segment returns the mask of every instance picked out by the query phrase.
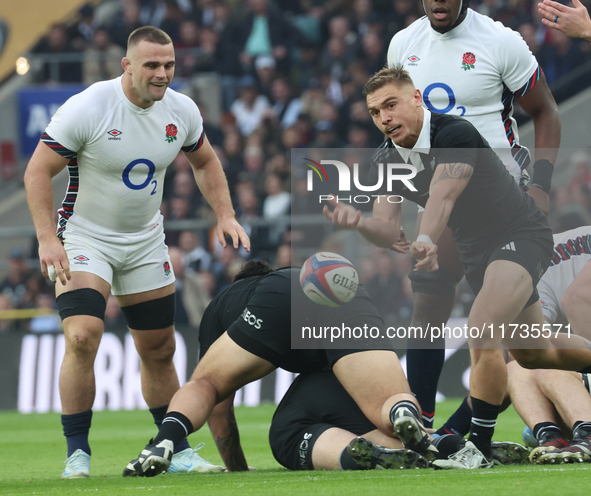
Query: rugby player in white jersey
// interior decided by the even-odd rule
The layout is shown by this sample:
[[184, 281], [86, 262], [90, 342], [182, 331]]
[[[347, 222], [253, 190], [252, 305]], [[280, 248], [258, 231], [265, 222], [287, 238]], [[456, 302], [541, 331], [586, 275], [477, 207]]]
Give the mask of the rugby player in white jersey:
[[[591, 460], [591, 397], [589, 393], [589, 374], [581, 374], [559, 370], [526, 370], [513, 361], [508, 366], [509, 377], [508, 388], [513, 406], [531, 430], [538, 444], [530, 455], [531, 462], [543, 464], [568, 463]], [[591, 296], [588, 289], [591, 285], [591, 226], [585, 226], [554, 235], [554, 254], [549, 267], [537, 286], [545, 321], [554, 332], [558, 330], [558, 326], [570, 325], [570, 331], [584, 336], [589, 335], [588, 324], [591, 319]], [[570, 443], [566, 438], [573, 439]]]
[[[553, 167], [560, 142], [560, 121], [555, 103], [537, 61], [519, 34], [468, 8], [469, 0], [423, 0], [426, 15], [395, 35], [390, 43], [387, 60], [390, 67], [400, 64], [408, 71], [416, 86], [422, 93], [424, 106], [433, 112], [461, 116], [471, 122], [497, 153], [518, 183], [528, 181], [523, 171], [530, 161], [529, 151], [520, 145], [516, 124], [512, 116], [514, 99], [532, 117], [535, 128], [536, 160], [529, 193], [546, 215], [550, 206], [548, 197]], [[411, 326], [424, 328], [429, 324], [448, 322], [455, 300], [455, 289], [463, 274], [463, 268], [447, 228], [438, 242], [439, 271], [431, 273], [413, 270], [409, 276], [412, 282], [414, 310]], [[428, 427], [432, 425], [438, 381], [444, 361], [444, 339], [432, 343], [418, 339], [408, 341], [407, 369], [409, 382], [423, 409], [423, 420]], [[470, 409], [466, 400], [464, 407]]]
[[[163, 218], [159, 210], [166, 168], [182, 149], [191, 163], [196, 182], [217, 216], [216, 232], [220, 243], [226, 247], [225, 237], [230, 236], [236, 249], [240, 242], [249, 251], [249, 239], [236, 220], [223, 170], [203, 131], [203, 122], [198, 108], [191, 99], [168, 88], [174, 75], [175, 57], [171, 38], [159, 29], [146, 25], [130, 34], [121, 77], [96, 84], [69, 99], [54, 115], [28, 165], [25, 175], [27, 199], [38, 237], [41, 269], [45, 277], [56, 280], [56, 296], [65, 335], [65, 353], [59, 380], [64, 432], [68, 445], [68, 457], [62, 478], [88, 477], [90, 473], [90, 449], [88, 441], [95, 392], [94, 361], [104, 328], [104, 311], [109, 293], [115, 295], [124, 313], [141, 360], [142, 392], [157, 425], [162, 421], [170, 400], [180, 385], [173, 361], [174, 350], [175, 279], [164, 240]], [[224, 469], [199, 458], [185, 441], [177, 451], [178, 471], [218, 471]], [[67, 166], [71, 178], [59, 217], [57, 236], [54, 219], [52, 178]]]

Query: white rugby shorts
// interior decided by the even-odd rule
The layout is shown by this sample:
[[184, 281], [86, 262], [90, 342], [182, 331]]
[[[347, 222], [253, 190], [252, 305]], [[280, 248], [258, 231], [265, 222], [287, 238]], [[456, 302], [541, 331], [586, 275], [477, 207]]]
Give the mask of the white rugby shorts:
[[112, 294], [116, 296], [133, 294], [152, 290], [167, 286], [176, 280], [165, 242], [162, 216], [155, 220], [153, 227], [138, 233], [109, 233], [78, 218], [73, 222], [70, 218], [63, 236], [64, 246], [68, 255], [71, 271], [89, 272], [98, 276], [110, 284]]

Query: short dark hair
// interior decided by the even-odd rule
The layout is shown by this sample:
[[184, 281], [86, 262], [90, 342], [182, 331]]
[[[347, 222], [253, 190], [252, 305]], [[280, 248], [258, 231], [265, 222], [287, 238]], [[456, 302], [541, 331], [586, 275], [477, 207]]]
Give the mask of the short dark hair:
[[152, 26], [143, 26], [133, 31], [128, 38], [127, 49], [137, 45], [142, 41], [149, 41], [147, 42], [163, 45], [167, 45], [172, 43], [172, 40], [169, 35], [160, 29]]
[[392, 83], [399, 85], [409, 84], [415, 87], [408, 71], [405, 70], [401, 64], [399, 64], [392, 67], [385, 67], [372, 76], [365, 85], [363, 89], [363, 95], [366, 97], [381, 88]]
[[266, 275], [274, 270], [271, 265], [267, 262], [263, 260], [257, 261], [250, 261], [242, 265], [239, 272], [235, 277], [233, 282], [251, 277], [258, 276]]

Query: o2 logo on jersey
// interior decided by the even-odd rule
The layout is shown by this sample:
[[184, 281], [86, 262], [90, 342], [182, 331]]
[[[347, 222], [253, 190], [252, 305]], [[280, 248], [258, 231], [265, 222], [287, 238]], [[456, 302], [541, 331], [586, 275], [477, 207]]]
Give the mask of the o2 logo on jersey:
[[[133, 190], [140, 190], [146, 188], [150, 184], [154, 185], [151, 195], [153, 195], [156, 193], [157, 185], [157, 181], [155, 180], [152, 181], [155, 171], [155, 167], [154, 163], [147, 159], [137, 159], [128, 164], [123, 172], [122, 177], [124, 184], [129, 188]], [[140, 184], [136, 184], [132, 183], [129, 177], [130, 173], [134, 167], [141, 164], [148, 166], [148, 173], [146, 178], [144, 182]]]
[[[425, 104], [432, 112], [442, 114], [450, 113], [449, 112], [454, 109], [456, 102], [455, 95], [451, 87], [444, 83], [433, 83], [426, 87], [423, 93], [423, 100]], [[447, 94], [448, 100], [448, 105], [443, 108], [438, 108], [434, 106], [431, 102], [430, 97], [431, 92], [436, 89], [444, 90]], [[461, 106], [457, 106], [457, 110], [461, 111], [460, 116], [464, 115], [466, 111], [465, 107]]]

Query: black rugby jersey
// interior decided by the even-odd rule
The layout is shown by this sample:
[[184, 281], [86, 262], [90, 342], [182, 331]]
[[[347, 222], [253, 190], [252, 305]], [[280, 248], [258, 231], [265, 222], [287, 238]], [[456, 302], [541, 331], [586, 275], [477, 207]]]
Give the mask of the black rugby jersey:
[[[429, 197], [429, 187], [437, 165], [444, 163], [467, 163], [473, 167], [473, 174], [465, 189], [456, 200], [448, 222], [459, 253], [463, 260], [469, 259], [474, 253], [483, 251], [499, 236], [519, 229], [533, 219], [543, 215], [531, 197], [522, 191], [496, 154], [472, 124], [461, 117], [445, 114], [431, 113], [430, 148], [429, 153], [421, 153], [420, 157], [424, 167], [411, 181], [418, 192], [413, 192], [399, 180], [393, 181], [391, 190], [387, 191], [388, 185], [385, 180], [377, 194], [388, 195], [399, 195], [424, 207]], [[389, 138], [378, 149], [374, 155], [370, 169], [367, 185], [375, 185], [378, 181], [378, 163], [406, 163], [392, 142]]]

